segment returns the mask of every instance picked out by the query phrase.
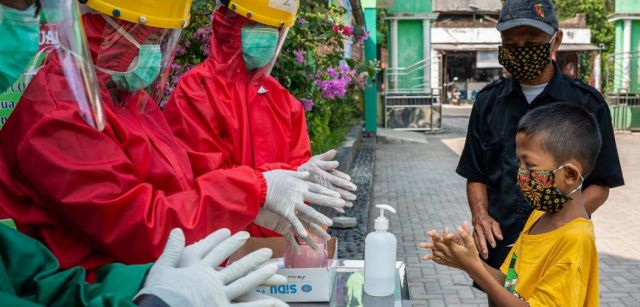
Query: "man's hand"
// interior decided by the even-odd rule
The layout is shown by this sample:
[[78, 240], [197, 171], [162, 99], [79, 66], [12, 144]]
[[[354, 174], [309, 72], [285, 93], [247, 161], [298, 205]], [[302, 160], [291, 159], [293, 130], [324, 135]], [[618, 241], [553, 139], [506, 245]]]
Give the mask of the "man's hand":
[[503, 240], [503, 236], [500, 228], [500, 224], [496, 221], [486, 212], [482, 212], [474, 216], [472, 221], [474, 226], [473, 233], [473, 238], [477, 247], [478, 251], [485, 261], [488, 257], [488, 245], [495, 249], [496, 243], [496, 239]]

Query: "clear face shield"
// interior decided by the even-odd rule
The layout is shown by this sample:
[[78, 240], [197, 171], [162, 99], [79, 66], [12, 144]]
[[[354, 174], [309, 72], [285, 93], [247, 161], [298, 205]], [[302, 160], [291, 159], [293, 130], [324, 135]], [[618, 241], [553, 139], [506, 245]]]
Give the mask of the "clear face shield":
[[78, 106], [79, 113], [86, 123], [99, 130], [104, 129], [104, 118], [102, 108], [102, 101], [99, 93], [98, 82], [91, 56], [88, 47], [84, 28], [77, 0], [40, 0], [42, 9], [41, 16], [44, 20], [43, 30], [40, 36], [42, 46], [42, 40], [47, 41], [49, 48], [55, 49], [66, 80], [70, 89], [69, 98], [74, 100]]
[[[158, 28], [129, 22], [101, 14], [105, 21], [104, 29], [98, 50], [95, 65], [97, 70], [107, 75], [106, 86], [111, 92], [115, 104], [128, 104], [134, 101], [138, 106], [140, 112], [146, 111], [149, 103], [159, 103], [163, 96], [170, 72], [170, 66], [174, 58], [176, 45], [180, 36], [181, 29], [174, 29]], [[145, 91], [148, 97], [141, 96]]]
[[231, 76], [239, 71], [248, 74], [251, 80], [260, 80], [270, 75], [279, 55], [290, 28], [294, 22], [299, 5], [298, 1], [263, 1], [259, 0], [254, 2], [240, 1], [230, 1], [224, 4], [218, 4], [213, 20], [214, 53], [217, 53], [220, 61], [227, 65], [226, 70]]

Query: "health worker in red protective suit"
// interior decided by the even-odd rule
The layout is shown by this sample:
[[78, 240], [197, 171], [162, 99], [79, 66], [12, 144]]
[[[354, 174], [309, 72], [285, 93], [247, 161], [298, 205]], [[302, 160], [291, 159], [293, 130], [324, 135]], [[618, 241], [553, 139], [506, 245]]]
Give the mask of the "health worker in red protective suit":
[[[104, 131], [88, 125], [74, 95], [76, 85], [65, 80], [66, 60], [53, 54], [31, 82], [17, 107], [0, 133], [0, 183], [3, 202], [0, 206], [16, 223], [19, 230], [45, 243], [59, 260], [62, 268], [80, 265], [92, 272], [88, 280], [95, 278], [95, 269], [110, 262], [143, 263], [154, 261], [161, 253], [170, 230], [178, 227], [183, 229], [189, 244], [218, 229], [229, 228], [233, 233], [245, 228], [260, 215], [276, 222], [273, 229], [292, 237], [293, 232], [304, 238], [308, 237], [307, 229], [314, 230], [331, 224], [331, 220], [304, 204], [310, 202], [340, 208], [345, 205], [337, 193], [307, 181], [308, 173], [278, 170], [261, 172], [247, 166], [217, 170], [226, 163], [221, 154], [186, 152], [174, 137], [157, 104], [164, 88], [181, 28], [188, 24], [191, 0], [141, 4], [142, 0], [89, 0], [86, 5], [94, 10], [83, 17], [90, 54], [98, 73], [99, 93], [104, 113]], [[177, 18], [159, 18], [163, 15], [178, 14]]]
[[[311, 175], [311, 180], [339, 193], [349, 207], [356, 197], [352, 192], [356, 189], [349, 176], [336, 170], [339, 162], [333, 160], [336, 154], [334, 150], [312, 158], [303, 105], [275, 80], [270, 74], [290, 27], [294, 24], [299, 4], [298, 0], [225, 0], [217, 9], [213, 16], [210, 55], [206, 60], [183, 75], [175, 91], [163, 111], [175, 135], [193, 151], [206, 153], [217, 152], [223, 153], [231, 163], [226, 167], [247, 166], [263, 170], [282, 169], [308, 171]], [[249, 232], [258, 236], [272, 236], [271, 232], [252, 227]], [[257, 220], [256, 224], [262, 225], [263, 221]]]

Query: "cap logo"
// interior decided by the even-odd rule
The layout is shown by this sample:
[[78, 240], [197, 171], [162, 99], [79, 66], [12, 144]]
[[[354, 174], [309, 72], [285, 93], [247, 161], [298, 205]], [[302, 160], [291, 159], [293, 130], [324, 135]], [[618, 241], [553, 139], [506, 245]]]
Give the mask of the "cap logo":
[[543, 19], [545, 18], [545, 15], [543, 9], [543, 4], [540, 2], [536, 3], [535, 2], [535, 7], [537, 15]]

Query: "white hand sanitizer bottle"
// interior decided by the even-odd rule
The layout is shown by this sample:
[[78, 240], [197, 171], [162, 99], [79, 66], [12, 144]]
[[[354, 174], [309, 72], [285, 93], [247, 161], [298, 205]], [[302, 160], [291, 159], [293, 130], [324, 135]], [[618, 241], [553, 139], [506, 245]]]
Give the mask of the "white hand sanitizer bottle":
[[397, 241], [395, 236], [387, 231], [389, 227], [389, 221], [384, 215], [384, 211], [387, 210], [395, 214], [396, 210], [391, 206], [384, 204], [375, 205], [380, 211], [380, 216], [375, 219], [375, 231], [367, 235], [365, 241], [365, 272], [364, 289], [367, 294], [371, 296], [388, 296], [395, 293], [396, 258]]

